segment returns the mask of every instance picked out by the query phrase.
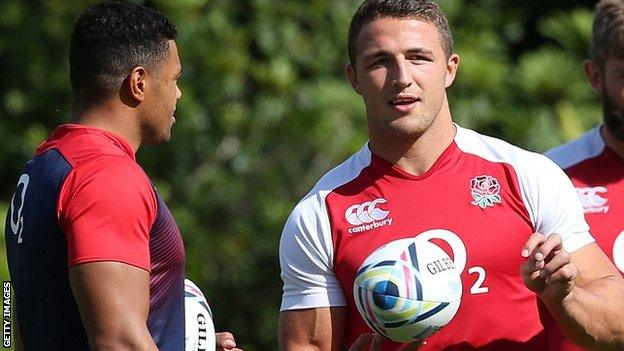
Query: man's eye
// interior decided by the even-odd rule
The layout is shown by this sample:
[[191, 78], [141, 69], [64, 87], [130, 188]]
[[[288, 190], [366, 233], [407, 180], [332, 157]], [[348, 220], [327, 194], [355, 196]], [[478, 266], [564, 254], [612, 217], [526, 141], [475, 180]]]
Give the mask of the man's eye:
[[381, 58], [374, 60], [372, 63], [373, 67], [375, 65], [381, 65], [387, 63], [387, 59], [385, 58]]
[[431, 59], [427, 57], [423, 56], [412, 56], [414, 57], [409, 57], [408, 59], [413, 62], [427, 62], [431, 61]]

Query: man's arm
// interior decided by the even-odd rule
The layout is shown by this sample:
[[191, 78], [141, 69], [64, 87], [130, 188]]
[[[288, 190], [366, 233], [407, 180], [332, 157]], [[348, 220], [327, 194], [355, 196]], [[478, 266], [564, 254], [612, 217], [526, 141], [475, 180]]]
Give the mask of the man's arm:
[[127, 264], [115, 262], [95, 262], [72, 266], [69, 271], [70, 284], [84, 325], [91, 349], [96, 350], [158, 350], [147, 328], [147, 321], [149, 310], [149, 272]]
[[523, 255], [529, 258], [522, 268], [523, 277], [527, 286], [538, 294], [561, 327], [567, 337], [583, 347], [594, 350], [624, 350], [624, 280], [610, 261], [595, 243], [580, 248], [570, 255], [562, 249], [561, 236], [554, 234], [547, 237], [540, 234], [534, 234], [527, 243]]
[[278, 328], [280, 349], [286, 351], [342, 351], [343, 339], [346, 327], [347, 315], [347, 307], [325, 307], [307, 309], [282, 311], [280, 314]]
[[[309, 309], [284, 311], [280, 313], [278, 330], [279, 336], [280, 350], [287, 351], [344, 351], [343, 341], [347, 320], [347, 307], [327, 307]], [[380, 351], [384, 338], [379, 335], [372, 334], [363, 334], [350, 346], [349, 351]], [[415, 351], [420, 346], [419, 342], [403, 345], [402, 351]]]

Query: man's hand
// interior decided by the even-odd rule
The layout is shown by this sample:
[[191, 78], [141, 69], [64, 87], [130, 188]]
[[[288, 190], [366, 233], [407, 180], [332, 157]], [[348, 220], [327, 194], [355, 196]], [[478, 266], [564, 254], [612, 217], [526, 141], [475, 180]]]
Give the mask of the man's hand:
[[[382, 342], [384, 338], [382, 336], [375, 334], [362, 334], [349, 349], [349, 351], [380, 351], [381, 349]], [[418, 349], [424, 342], [413, 342], [415, 343], [406, 344], [405, 347], [400, 349], [402, 351], [414, 351]]]
[[525, 244], [521, 254], [528, 260], [521, 266], [521, 272], [524, 283], [529, 289], [540, 295], [541, 298], [562, 300], [571, 292], [574, 287], [574, 280], [578, 274], [578, 269], [571, 261], [571, 255], [567, 252], [563, 250], [561, 237], [557, 234], [552, 234], [548, 237], [539, 233], [534, 233]]
[[219, 351], [244, 351], [236, 347], [236, 343], [233, 334], [226, 332], [220, 332], [215, 334], [216, 340], [216, 350]]

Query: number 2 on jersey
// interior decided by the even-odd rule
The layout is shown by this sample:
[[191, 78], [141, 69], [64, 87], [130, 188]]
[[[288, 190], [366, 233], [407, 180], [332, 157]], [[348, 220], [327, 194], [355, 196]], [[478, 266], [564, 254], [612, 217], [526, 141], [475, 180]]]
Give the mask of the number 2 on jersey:
[[470, 289], [470, 293], [474, 295], [475, 294], [481, 294], [489, 292], [489, 287], [483, 286], [486, 276], [486, 272], [484, 268], [480, 266], [473, 266], [468, 269], [468, 273], [471, 274], [475, 273], [478, 275], [476, 280]]

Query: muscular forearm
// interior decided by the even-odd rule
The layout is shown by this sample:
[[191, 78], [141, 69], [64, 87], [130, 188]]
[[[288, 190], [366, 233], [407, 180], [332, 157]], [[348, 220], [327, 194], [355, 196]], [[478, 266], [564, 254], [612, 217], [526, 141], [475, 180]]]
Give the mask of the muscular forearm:
[[346, 307], [330, 307], [285, 311], [281, 312], [278, 325], [279, 335], [280, 350], [287, 351], [335, 351], [343, 349], [343, 338], [345, 331], [347, 312]]
[[624, 350], [624, 292], [618, 277], [606, 277], [590, 283], [582, 287], [575, 286], [569, 294], [562, 299], [556, 297], [540, 296], [558, 322], [565, 334], [576, 343], [588, 349], [595, 350]]
[[147, 328], [146, 324], [135, 320], [126, 320], [124, 321], [118, 321], [117, 323], [106, 328], [89, 328], [88, 335], [89, 342], [93, 350], [103, 351], [114, 350], [132, 350], [157, 351], [158, 349], [153, 340]]
[[151, 340], [137, 338], [131, 339], [125, 338], [121, 338], [116, 340], [106, 340], [102, 339], [98, 341], [93, 341], [93, 350], [103, 351], [124, 350], [132, 350], [157, 351], [158, 349], [155, 345]]
[[99, 328], [95, 330], [91, 329], [91, 331], [88, 335], [89, 342], [93, 350], [105, 351], [112, 350], [128, 350], [157, 351], [158, 349], [153, 340], [145, 324], [142, 324], [131, 321], [120, 321], [117, 325], [106, 328]]

